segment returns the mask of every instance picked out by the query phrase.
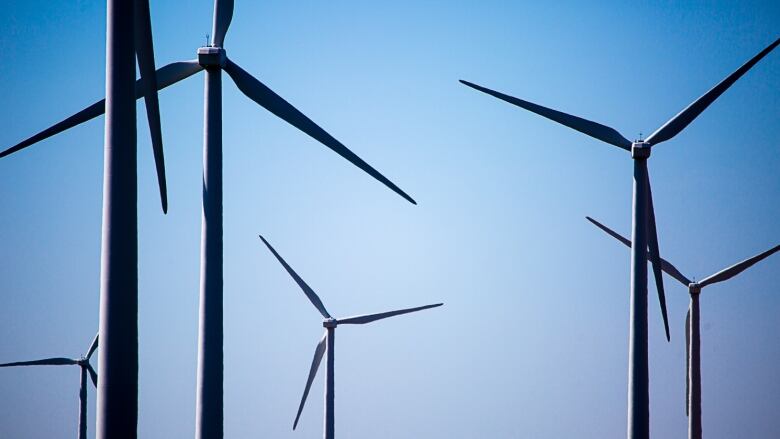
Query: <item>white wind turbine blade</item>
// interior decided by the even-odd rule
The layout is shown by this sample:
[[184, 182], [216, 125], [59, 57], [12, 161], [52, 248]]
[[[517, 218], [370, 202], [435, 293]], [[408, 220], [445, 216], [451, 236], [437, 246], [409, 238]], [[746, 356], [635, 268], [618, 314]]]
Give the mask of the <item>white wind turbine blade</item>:
[[57, 366], [62, 365], [74, 365], [78, 364], [78, 360], [68, 358], [56, 357], [52, 357], [54, 358], [49, 358], [37, 360], [16, 362], [0, 364], [0, 367], [30, 366], [43, 365], [53, 365]]
[[311, 387], [313, 381], [317, 373], [320, 364], [326, 350], [327, 330], [315, 349], [315, 351], [306, 384], [298, 410], [294, 421], [293, 430], [295, 430]]
[[327, 147], [383, 184], [411, 203], [416, 205], [416, 201], [378, 171], [367, 163], [284, 99], [229, 59], [223, 69], [228, 73], [242, 93], [278, 117], [292, 125]]
[[726, 78], [719, 83], [667, 122], [644, 141], [654, 146], [675, 136], [686, 127], [723, 93], [730, 87], [743, 75], [780, 43], [780, 37]]
[[705, 278], [698, 283], [702, 287], [729, 279], [745, 270], [755, 264], [780, 250], [780, 245], [778, 245], [764, 252], [740, 262], [719, 272]]
[[261, 234], [259, 237], [282, 265], [303, 291], [308, 298], [321, 314], [325, 318], [331, 318], [331, 316], [318, 296], [314, 291], [287, 263], [265, 239]]
[[483, 87], [473, 83], [463, 80], [459, 81], [465, 85], [532, 112], [580, 132], [587, 135], [625, 150], [630, 151], [633, 143], [627, 139], [616, 130], [610, 127], [592, 121], [555, 110]]
[[364, 324], [383, 319], [395, 316], [419, 311], [432, 308], [438, 307], [443, 305], [443, 303], [437, 303], [418, 307], [403, 309], [379, 313], [354, 316], [341, 319], [337, 319], [338, 324]]
[[99, 334], [96, 334], [96, 335], [91, 344], [85, 356], [85, 357], [88, 361], [97, 348], [99, 343]]
[[[691, 282], [688, 278], [681, 273], [674, 265], [662, 258], [660, 260], [663, 271], [687, 287]], [[621, 242], [628, 247], [631, 248], [631, 241], [591, 217], [586, 216], [586, 219], [606, 233]]]

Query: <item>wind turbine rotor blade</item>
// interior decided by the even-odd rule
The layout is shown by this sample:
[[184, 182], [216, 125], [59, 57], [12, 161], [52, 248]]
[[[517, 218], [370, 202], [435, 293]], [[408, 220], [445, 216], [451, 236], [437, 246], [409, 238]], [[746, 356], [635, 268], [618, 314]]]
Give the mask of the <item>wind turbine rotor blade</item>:
[[141, 76], [140, 81], [145, 101], [154, 157], [163, 212], [167, 213], [168, 204], [167, 195], [167, 186], [165, 170], [159, 104], [157, 92], [158, 88], [155, 67], [151, 20], [149, 6], [149, 0], [135, 0], [135, 36], [136, 52]]
[[[688, 278], [683, 275], [674, 265], [662, 258], [660, 258], [662, 270], [687, 287], [691, 282]], [[596, 226], [628, 247], [631, 248], [631, 241], [594, 219], [590, 217], [586, 216], [586, 219]]]
[[88, 371], [94, 386], [97, 387], [98, 381], [98, 376], [96, 372], [93, 368], [89, 363], [86, 363], [85, 367], [86, 367]]
[[780, 250], [780, 245], [778, 245], [764, 252], [740, 262], [703, 279], [699, 284], [702, 287], [729, 279], [735, 276], [755, 264]]
[[648, 137], [644, 142], [654, 145], [670, 139], [679, 133], [686, 127], [696, 118], [713, 102], [742, 76], [780, 43], [780, 37], [718, 84], [696, 100]]
[[306, 384], [298, 410], [294, 421], [293, 430], [295, 430], [311, 387], [313, 381], [317, 373], [320, 364], [326, 350], [327, 333], [326, 331], [321, 340], [316, 347]]
[[78, 364], [78, 361], [73, 359], [58, 357], [50, 358], [37, 360], [17, 362], [8, 363], [0, 364], [0, 367], [30, 366], [43, 365], [52, 365], [56, 366], [65, 365], [74, 365]]
[[438, 307], [443, 305], [443, 303], [437, 303], [439, 304], [434, 304], [417, 307], [386, 312], [349, 317], [342, 319], [337, 319], [338, 324], [364, 324], [383, 319], [395, 316], [419, 311], [432, 308]]
[[213, 46], [223, 47], [225, 36], [230, 24], [231, 23], [234, 9], [234, 0], [215, 0], [212, 35], [213, 35], [212, 42]]
[[[99, 116], [105, 112], [105, 100], [100, 100], [71, 116], [34, 135], [23, 141], [1, 152], [0, 153], [0, 158], [4, 157], [69, 129]], [[195, 61], [174, 62], [161, 68], [157, 71], [157, 83], [158, 89], [162, 89], [194, 74], [204, 68]], [[140, 79], [136, 83], [136, 99], [144, 95]]]
[[586, 215], [586, 219], [593, 224], [609, 235], [621, 242], [626, 246], [630, 248], [631, 246], [631, 241], [592, 218]]
[[660, 258], [662, 270], [687, 287], [691, 282], [688, 278], [683, 275], [677, 268], [666, 260], [662, 258]]
[[686, 416], [689, 416], [690, 386], [690, 372], [689, 368], [690, 360], [690, 308], [686, 315], [685, 325], [686, 343], [686, 405]]
[[[189, 60], [185, 61], [181, 61], [168, 64], [162, 67], [156, 71], [156, 78], [157, 90], [161, 90], [167, 87], [191, 76], [203, 70], [203, 66], [200, 65], [197, 60]], [[140, 79], [136, 84], [136, 97], [139, 98], [143, 95], [143, 91]]]
[[631, 150], [632, 142], [627, 139], [614, 129], [610, 127], [585, 119], [545, 107], [511, 96], [480, 86], [464, 80], [459, 81], [465, 85], [532, 112], [585, 134], [628, 151]]
[[665, 332], [667, 341], [670, 341], [670, 335], [665, 295], [663, 283], [662, 268], [657, 232], [651, 189], [649, 178], [649, 174], [645, 174], [648, 175], [646, 182], [648, 209], [648, 237], [649, 257], [651, 261], [661, 310], [662, 314]]
[[248, 97], [272, 113], [305, 133], [311, 137], [329, 148], [410, 202], [416, 204], [413, 199], [396, 185], [359, 157], [302, 113], [265, 85], [245, 71], [235, 63], [228, 59], [224, 69], [231, 77], [239, 89]]
[[262, 235], [259, 235], [260, 238], [299, 286], [312, 303], [326, 320], [327, 319], [332, 318], [326, 309], [324, 305], [318, 296], [313, 290], [286, 262]]
[[97, 348], [99, 343], [99, 334], [96, 334], [96, 335], [91, 344], [85, 356], [86, 359], [89, 360], [94, 352]]
[[0, 153], [0, 158], [4, 157], [71, 128], [97, 117], [105, 112], [105, 101], [102, 100], [93, 104], [71, 116], [34, 135], [15, 145], [1, 152]]

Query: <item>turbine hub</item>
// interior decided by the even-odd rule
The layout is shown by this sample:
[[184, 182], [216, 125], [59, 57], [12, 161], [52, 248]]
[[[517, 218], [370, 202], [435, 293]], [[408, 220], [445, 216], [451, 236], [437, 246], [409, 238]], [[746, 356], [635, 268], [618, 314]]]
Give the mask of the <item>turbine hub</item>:
[[330, 318], [323, 321], [323, 327], [328, 328], [336, 328], [338, 324], [337, 320], [333, 318]]
[[226, 61], [226, 53], [224, 49], [220, 47], [210, 46], [199, 47], [197, 51], [198, 59], [198, 63], [205, 68], [224, 68]]
[[693, 282], [689, 284], [689, 293], [693, 295], [694, 294], [700, 294], [701, 290], [701, 286], [697, 283], [695, 282]]
[[632, 158], [637, 159], [646, 159], [650, 157], [651, 149], [651, 145], [643, 141], [637, 141], [632, 144], [631, 152], [632, 154]]

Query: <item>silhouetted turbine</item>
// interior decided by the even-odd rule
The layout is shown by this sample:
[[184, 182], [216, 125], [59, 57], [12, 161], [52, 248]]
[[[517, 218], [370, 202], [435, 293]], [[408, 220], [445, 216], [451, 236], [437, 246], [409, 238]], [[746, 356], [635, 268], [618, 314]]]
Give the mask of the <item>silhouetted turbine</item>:
[[79, 409], [79, 414], [78, 439], [87, 439], [87, 374], [89, 374], [94, 386], [97, 387], [98, 375], [89, 363], [90, 358], [98, 346], [98, 335], [96, 335], [85, 355], [81, 358], [75, 359], [56, 357], [37, 360], [16, 362], [0, 364], [0, 368], [5, 367], [30, 366], [65, 366], [76, 365], [80, 367], [81, 371], [81, 376], [79, 398], [80, 402]]
[[298, 285], [323, 317], [323, 326], [326, 330], [316, 348], [303, 394], [292, 428], [296, 428], [312, 384], [323, 357], [327, 352], [325, 398], [324, 439], [333, 439], [335, 428], [335, 402], [334, 398], [335, 384], [334, 379], [335, 347], [335, 330], [338, 325], [347, 324], [364, 324], [391, 317], [441, 306], [443, 303], [434, 304], [417, 307], [372, 314], [361, 315], [336, 319], [331, 316], [318, 296], [313, 290], [287, 263], [261, 235], [261, 239]]
[[771, 44], [671, 119], [646, 139], [631, 142], [613, 128], [588, 120], [539, 105], [462, 80], [460, 82], [468, 86], [600, 140], [630, 152], [634, 161], [634, 174], [632, 212], [632, 233], [634, 245], [631, 255], [630, 328], [628, 387], [628, 421], [627, 436], [631, 439], [649, 439], [649, 385], [647, 315], [647, 259], [652, 263], [667, 341], [670, 337], [661, 268], [657, 231], [647, 164], [652, 147], [677, 135], [746, 72], [780, 43], [778, 38]]
[[[755, 264], [780, 250], [780, 244], [771, 249], [726, 268], [697, 282], [692, 281], [682, 274], [676, 267], [666, 260], [661, 259], [662, 270], [688, 288], [690, 299], [689, 309], [686, 316], [685, 328], [686, 338], [686, 413], [689, 417], [689, 439], [702, 439], [701, 402], [701, 387], [700, 326], [699, 297], [702, 287], [727, 280], [735, 276]], [[608, 234], [627, 246], [631, 248], [631, 241], [620, 235], [591, 217], [585, 217], [592, 223]]]

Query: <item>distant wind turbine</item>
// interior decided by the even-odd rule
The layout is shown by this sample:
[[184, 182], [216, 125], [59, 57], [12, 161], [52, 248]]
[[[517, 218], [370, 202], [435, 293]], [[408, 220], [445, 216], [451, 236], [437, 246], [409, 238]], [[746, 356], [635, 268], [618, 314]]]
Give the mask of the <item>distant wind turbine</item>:
[[[410, 202], [416, 204], [410, 196], [272, 90], [228, 58], [223, 47], [225, 35], [232, 20], [234, 0], [215, 0], [213, 18], [212, 41], [210, 46], [197, 48], [197, 59], [171, 63], [157, 70], [155, 81], [144, 82], [143, 78], [136, 83], [135, 98], [145, 97], [149, 106], [149, 97], [161, 90], [205, 69], [204, 106], [203, 195], [198, 358], [196, 393], [196, 438], [221, 438], [223, 434], [223, 255], [222, 186], [222, 71], [227, 72], [241, 92], [264, 108], [329, 148]], [[0, 158], [100, 115], [105, 111], [105, 101], [101, 100], [1, 153]], [[167, 209], [161, 147], [155, 150], [164, 211]], [[150, 118], [160, 112], [147, 109]], [[152, 93], [148, 88], [149, 84], [157, 84]], [[153, 139], [158, 130], [152, 129]]]
[[35, 366], [53, 366], [76, 365], [81, 368], [81, 374], [79, 398], [80, 402], [79, 409], [79, 416], [78, 439], [87, 439], [87, 374], [89, 374], [94, 386], [97, 387], [98, 379], [98, 375], [88, 361], [98, 346], [98, 335], [96, 335], [85, 355], [81, 358], [75, 359], [56, 357], [37, 360], [16, 362], [0, 364], [0, 367]]
[[336, 319], [331, 316], [318, 296], [261, 235], [261, 239], [303, 291], [308, 298], [323, 317], [323, 326], [326, 330], [316, 348], [308, 377], [292, 429], [296, 428], [311, 386], [323, 357], [327, 353], [325, 395], [324, 439], [333, 439], [335, 426], [335, 403], [334, 396], [335, 386], [334, 375], [335, 353], [335, 330], [338, 325], [347, 324], [364, 324], [394, 316], [410, 313], [441, 306], [443, 303], [434, 304], [373, 314], [368, 314]]
[[[690, 299], [689, 309], [686, 316], [685, 328], [686, 338], [686, 415], [688, 415], [689, 439], [702, 439], [701, 402], [701, 375], [699, 295], [705, 286], [730, 279], [755, 264], [780, 250], [780, 244], [771, 249], [726, 268], [697, 282], [692, 281], [682, 274], [676, 267], [666, 260], [661, 259], [662, 270], [688, 288]], [[630, 248], [632, 242], [591, 217], [585, 217], [592, 223], [608, 234]]]
[[647, 294], [647, 259], [651, 259], [667, 340], [670, 339], [660, 260], [660, 254], [647, 163], [652, 147], [675, 136], [686, 127], [737, 80], [780, 43], [779, 38], [671, 119], [646, 139], [631, 142], [614, 129], [598, 123], [545, 107], [462, 80], [463, 84], [554, 121], [602, 141], [630, 152], [634, 163], [632, 214], [632, 236], [634, 244], [631, 255], [630, 319], [628, 389], [628, 414], [627, 437], [631, 439], [649, 439], [649, 388]]

